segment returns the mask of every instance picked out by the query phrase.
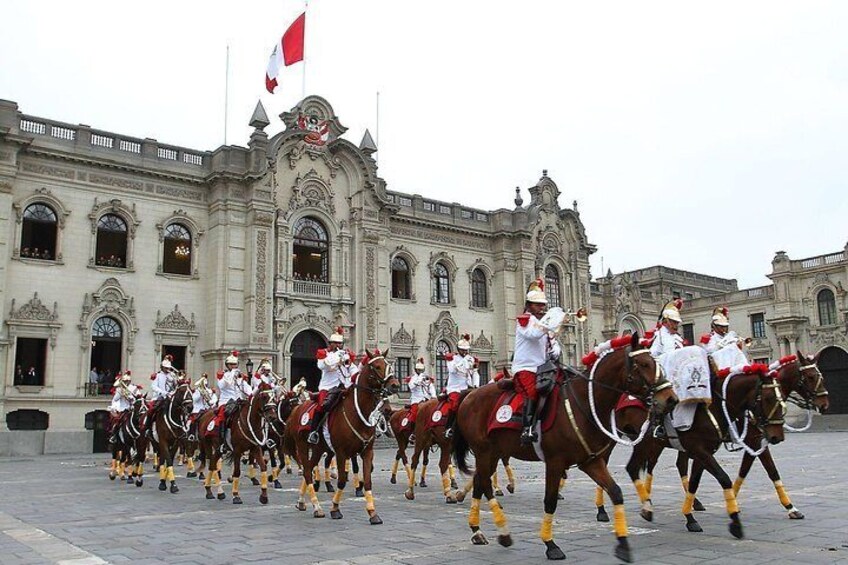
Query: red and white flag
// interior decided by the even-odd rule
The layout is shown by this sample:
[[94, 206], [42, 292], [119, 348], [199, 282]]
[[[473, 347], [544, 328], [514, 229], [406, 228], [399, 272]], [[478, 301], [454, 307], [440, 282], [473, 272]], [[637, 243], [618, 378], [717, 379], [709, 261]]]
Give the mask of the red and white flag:
[[268, 92], [273, 94], [275, 89], [278, 84], [277, 78], [282, 67], [291, 65], [304, 59], [305, 15], [305, 11], [292, 23], [282, 36], [281, 41], [276, 44], [272, 53], [267, 67], [265, 81]]

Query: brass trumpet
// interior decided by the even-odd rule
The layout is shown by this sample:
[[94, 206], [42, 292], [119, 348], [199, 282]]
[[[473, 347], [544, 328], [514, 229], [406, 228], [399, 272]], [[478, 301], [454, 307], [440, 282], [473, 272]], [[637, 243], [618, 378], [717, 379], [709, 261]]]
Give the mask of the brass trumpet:
[[567, 311], [566, 314], [568, 316], [574, 316], [575, 320], [581, 323], [587, 322], [588, 316], [587, 310], [585, 307], [581, 307], [575, 312], [571, 311]]
[[744, 347], [749, 347], [752, 345], [753, 341], [754, 340], [750, 337], [747, 337], [742, 340], [741, 340]]

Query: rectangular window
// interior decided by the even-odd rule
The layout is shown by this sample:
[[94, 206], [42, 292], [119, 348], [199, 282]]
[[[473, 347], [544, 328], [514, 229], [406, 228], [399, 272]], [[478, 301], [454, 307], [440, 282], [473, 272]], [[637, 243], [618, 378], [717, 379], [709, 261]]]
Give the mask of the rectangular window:
[[763, 313], [751, 314], [751, 322], [752, 338], [766, 338], [766, 333], [764, 317]]
[[693, 300], [694, 298], [694, 294], [691, 292], [686, 292], [685, 295], [686, 300]]
[[433, 202], [429, 202], [425, 201], [424, 203], [423, 201], [423, 207], [425, 211], [434, 212], [435, 210], [435, 205]]
[[398, 199], [398, 204], [402, 206], [412, 207], [412, 199], [408, 197], [399, 196]]
[[694, 323], [682, 324], [682, 335], [688, 344], [688, 345], [692, 345], [695, 343], [694, 338]]
[[167, 354], [173, 356], [172, 365], [176, 370], [186, 370], [186, 354], [187, 346], [162, 345], [161, 358], [157, 361], [161, 362]]
[[479, 221], [484, 222], [488, 222], [488, 214], [484, 213], [479, 213], [479, 211], [476, 215], [476, 219]]
[[16, 347], [14, 377], [14, 385], [19, 386], [44, 386], [45, 381], [44, 374], [46, 365], [47, 339], [31, 338], [18, 338]]
[[464, 219], [472, 219], [473, 214], [471, 210], [468, 210], [465, 209], [461, 210], [461, 218]]
[[397, 357], [395, 364], [395, 375], [400, 383], [400, 390], [408, 393], [409, 389], [406, 379], [412, 374], [411, 369], [411, 359], [407, 357]]
[[444, 205], [440, 205], [439, 208], [439, 213], [447, 215], [451, 215], [451, 207]]
[[480, 384], [481, 386], [488, 383], [490, 379], [489, 361], [480, 361], [478, 370], [480, 378]]

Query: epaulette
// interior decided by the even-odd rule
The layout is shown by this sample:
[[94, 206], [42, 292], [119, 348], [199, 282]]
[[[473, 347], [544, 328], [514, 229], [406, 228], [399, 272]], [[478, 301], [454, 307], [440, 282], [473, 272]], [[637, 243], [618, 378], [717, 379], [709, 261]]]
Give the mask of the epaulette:
[[711, 335], [709, 334], [703, 334], [700, 339], [700, 343], [705, 345], [709, 343], [711, 339]]
[[151, 373], [150, 378], [150, 380], [155, 380], [157, 376], [157, 373]]
[[327, 358], [327, 350], [325, 349], [318, 349], [316, 352], [316, 358], [320, 360], [323, 359]]
[[452, 353], [448, 353], [444, 355], [444, 359], [447, 361], [451, 361], [454, 359], [454, 355]]
[[224, 371], [222, 370], [218, 370], [216, 374], [217, 379], [219, 380], [223, 379], [224, 373]]
[[516, 320], [518, 324], [522, 327], [527, 327], [528, 324], [531, 316], [530, 314], [522, 314], [518, 316], [517, 316]]

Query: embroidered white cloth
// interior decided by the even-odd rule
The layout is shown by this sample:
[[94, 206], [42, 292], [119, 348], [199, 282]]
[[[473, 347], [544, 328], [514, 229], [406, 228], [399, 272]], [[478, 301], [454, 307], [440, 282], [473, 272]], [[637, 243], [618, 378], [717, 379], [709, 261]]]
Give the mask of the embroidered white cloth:
[[703, 402], [710, 403], [711, 398], [709, 364], [707, 354], [703, 348], [696, 346], [689, 346], [663, 354], [660, 360], [667, 376], [672, 385], [681, 405]]
[[743, 365], [748, 365], [749, 362], [743, 351], [739, 348], [737, 344], [734, 342], [719, 349], [713, 352], [711, 355], [718, 369], [723, 369]]

